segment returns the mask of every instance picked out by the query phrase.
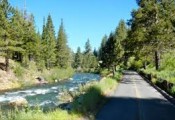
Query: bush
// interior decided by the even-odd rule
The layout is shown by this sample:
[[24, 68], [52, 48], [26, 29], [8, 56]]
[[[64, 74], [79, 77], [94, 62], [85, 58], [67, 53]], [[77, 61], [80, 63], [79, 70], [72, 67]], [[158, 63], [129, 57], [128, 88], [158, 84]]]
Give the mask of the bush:
[[171, 70], [169, 71], [174, 70], [175, 66], [175, 56], [173, 55], [175, 52], [175, 51], [170, 51], [170, 52], [162, 55], [161, 66], [161, 70]]
[[117, 85], [117, 80], [110, 78], [105, 78], [107, 79], [103, 79], [99, 82], [95, 82], [91, 85], [87, 87], [85, 87], [84, 92], [81, 93], [83, 94], [78, 95], [74, 98], [73, 105], [73, 110], [78, 113], [83, 114], [85, 116], [90, 117], [88, 118], [93, 119], [94, 114], [96, 113], [101, 106], [105, 103], [106, 99], [105, 99], [111, 91], [115, 89]]
[[136, 60], [135, 57], [130, 57], [128, 60], [127, 65], [128, 69], [132, 69], [137, 70], [143, 67], [143, 64], [141, 60]]
[[101, 99], [103, 99], [103, 96], [102, 96], [100, 88], [99, 88], [96, 86], [91, 86], [91, 87], [87, 89], [86, 93], [82, 96], [81, 106], [80, 108], [81, 112], [85, 113], [83, 114], [88, 114], [88, 113], [93, 111], [97, 109], [96, 108]]
[[107, 69], [101, 69], [100, 71], [100, 75], [102, 76], [106, 76], [111, 72]]
[[19, 63], [15, 63], [15, 64], [12, 69], [13, 69], [13, 72], [15, 73], [15, 77], [16, 75], [19, 79], [19, 77], [22, 78], [25, 72], [25, 70]]
[[42, 74], [40, 75], [43, 76], [45, 79], [46, 80], [50, 82], [54, 82], [56, 80], [61, 80], [66, 79], [70, 77], [74, 74], [74, 70], [72, 68], [62, 69], [56, 68], [54, 68], [50, 70], [44, 70]]
[[175, 87], [174, 85], [171, 89], [171, 91], [170, 91], [173, 96], [175, 96]]

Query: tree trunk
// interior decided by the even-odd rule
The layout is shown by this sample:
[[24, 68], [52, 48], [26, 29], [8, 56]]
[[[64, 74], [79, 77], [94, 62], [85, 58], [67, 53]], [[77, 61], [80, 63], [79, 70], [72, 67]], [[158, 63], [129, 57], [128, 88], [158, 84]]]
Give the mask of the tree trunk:
[[156, 70], [159, 70], [160, 68], [160, 55], [159, 51], [155, 51], [155, 62]]
[[146, 69], [147, 63], [147, 61], [144, 61], [144, 69]]
[[6, 53], [5, 60], [5, 71], [8, 72], [9, 70], [9, 52], [7, 48], [8, 47], [8, 43], [7, 36], [5, 33], [4, 38], [4, 40], [6, 44], [5, 45], [6, 49], [7, 49], [5, 52]]
[[8, 72], [9, 72], [9, 56], [7, 51], [6, 55], [7, 54], [5, 58], [5, 71]]
[[114, 65], [115, 73], [117, 70], [117, 65]]
[[112, 67], [113, 71], [113, 77], [115, 77], [115, 65]]

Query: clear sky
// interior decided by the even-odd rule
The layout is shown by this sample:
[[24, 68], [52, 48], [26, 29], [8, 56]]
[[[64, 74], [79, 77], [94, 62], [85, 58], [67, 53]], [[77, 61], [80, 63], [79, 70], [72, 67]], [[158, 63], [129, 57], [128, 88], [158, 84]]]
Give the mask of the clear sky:
[[[98, 49], [100, 45], [102, 37], [106, 34], [109, 35], [110, 32], [115, 30], [116, 26], [117, 26], [120, 19], [124, 19], [126, 21], [131, 18], [131, 13], [132, 9], [137, 9], [136, 0], [26, 0], [26, 7], [28, 12], [28, 13], [32, 13], [35, 17], [36, 29], [38, 29], [41, 33], [43, 24], [43, 18], [48, 16], [48, 14], [51, 14], [55, 28], [56, 35], [58, 32], [59, 26], [62, 18], [64, 22], [64, 26], [68, 37], [68, 44], [72, 50], [76, 51], [77, 47], [80, 46], [84, 51], [84, 45], [88, 38], [90, 39], [90, 44], [91, 42], [92, 48]], [[9, 0], [12, 6], [17, 6], [21, 11], [24, 7], [25, 0]]]

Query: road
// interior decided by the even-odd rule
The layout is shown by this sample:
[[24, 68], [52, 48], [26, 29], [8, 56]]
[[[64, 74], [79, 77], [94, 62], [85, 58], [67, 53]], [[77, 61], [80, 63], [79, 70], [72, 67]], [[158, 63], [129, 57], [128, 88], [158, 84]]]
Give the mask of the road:
[[144, 81], [142, 77], [135, 72], [131, 71], [125, 71], [124, 74], [123, 79], [117, 89], [114, 93], [110, 98], [110, 99], [99, 112], [96, 117], [96, 120], [175, 120], [175, 106], [172, 104], [166, 99], [155, 89], [151, 86], [145, 81]]

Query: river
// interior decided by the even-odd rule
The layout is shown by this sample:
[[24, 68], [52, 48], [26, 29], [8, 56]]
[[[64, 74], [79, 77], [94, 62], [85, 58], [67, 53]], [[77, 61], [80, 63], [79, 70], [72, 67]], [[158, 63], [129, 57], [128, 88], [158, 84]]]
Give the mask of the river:
[[41, 107], [53, 107], [57, 106], [62, 102], [58, 100], [64, 89], [65, 90], [74, 91], [79, 88], [77, 87], [82, 84], [85, 84], [92, 81], [96, 81], [100, 80], [101, 76], [97, 74], [85, 73], [76, 73], [73, 77], [67, 80], [66, 80], [52, 84], [43, 85], [29, 88], [22, 90], [13, 91], [2, 93], [0, 95], [0, 104], [3, 105], [20, 98], [25, 98], [28, 102], [29, 106], [36, 106], [36, 105]]

